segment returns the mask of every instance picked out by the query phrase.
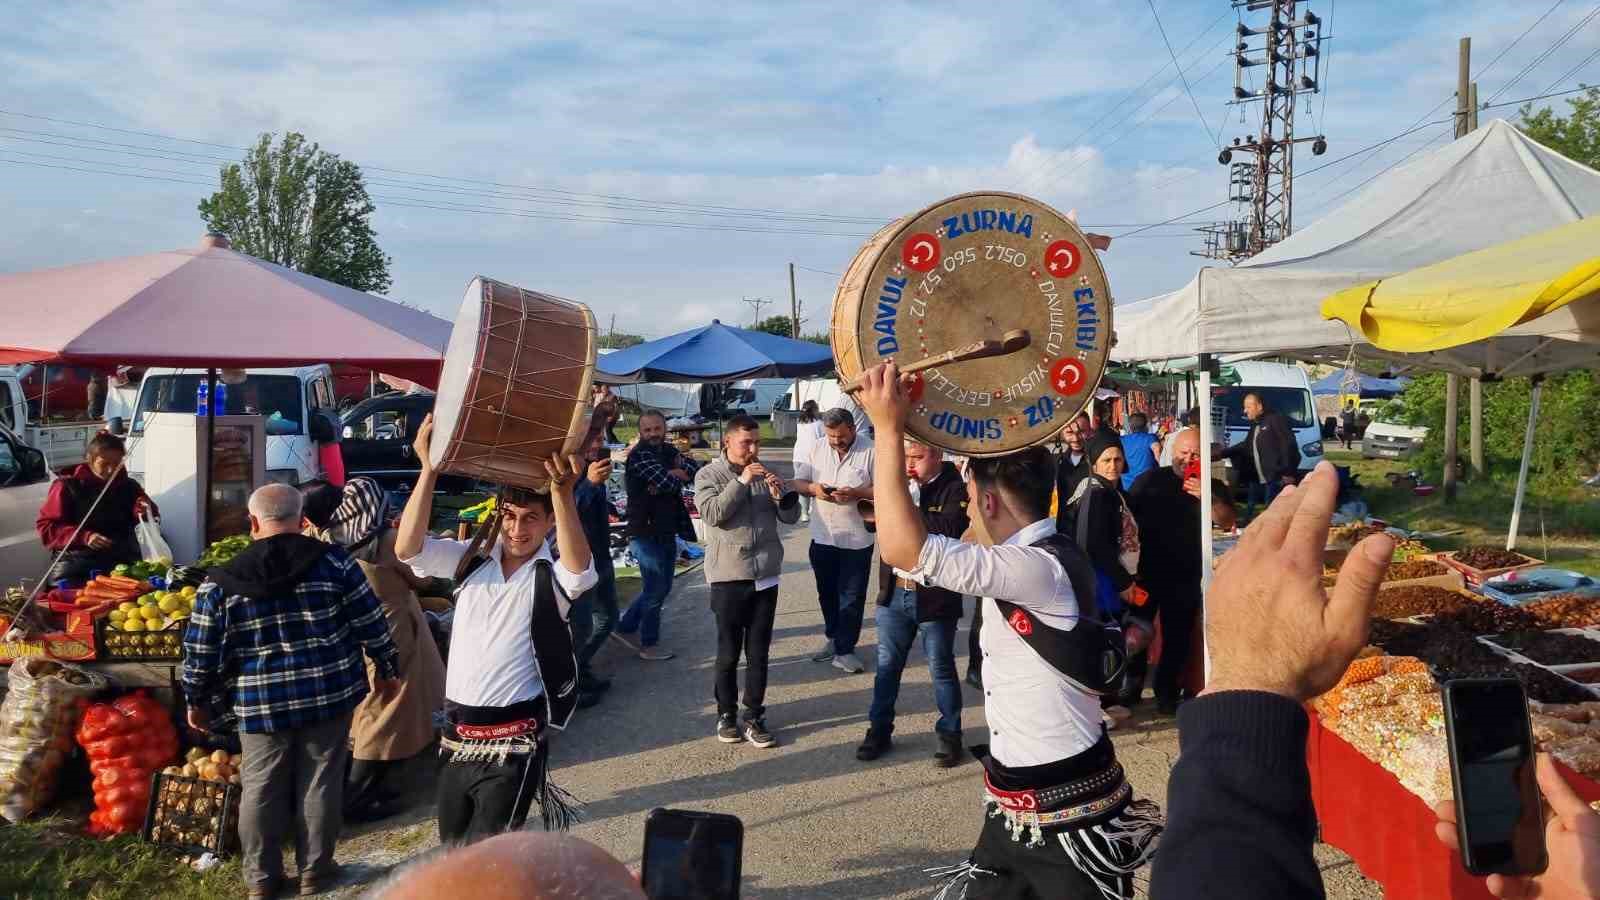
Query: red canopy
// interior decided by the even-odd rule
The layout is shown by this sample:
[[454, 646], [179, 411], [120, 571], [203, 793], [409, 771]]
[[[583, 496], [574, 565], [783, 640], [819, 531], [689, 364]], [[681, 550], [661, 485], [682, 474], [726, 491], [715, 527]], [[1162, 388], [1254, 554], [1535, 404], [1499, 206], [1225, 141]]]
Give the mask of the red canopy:
[[432, 386], [437, 383], [452, 323], [421, 311], [230, 250], [225, 239], [211, 235], [197, 248], [0, 276], [0, 363], [39, 362], [109, 366], [236, 367], [283, 367], [323, 363], [342, 363], [393, 374]]

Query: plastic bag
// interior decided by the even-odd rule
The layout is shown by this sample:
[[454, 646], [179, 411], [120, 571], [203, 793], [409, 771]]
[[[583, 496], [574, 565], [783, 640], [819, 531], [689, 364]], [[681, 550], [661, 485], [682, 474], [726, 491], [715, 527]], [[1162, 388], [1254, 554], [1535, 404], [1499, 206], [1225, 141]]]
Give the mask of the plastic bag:
[[16, 823], [49, 804], [54, 796], [60, 768], [71, 751], [74, 736], [88, 698], [109, 684], [101, 675], [42, 659], [25, 659], [14, 662], [8, 674], [9, 690], [0, 706], [0, 817]]
[[159, 526], [151, 516], [147, 509], [140, 513], [139, 520], [134, 529], [135, 534], [143, 559], [150, 562], [164, 561], [169, 563], [173, 558], [172, 550], [161, 534]]
[[90, 832], [96, 835], [122, 834], [138, 830], [143, 823], [154, 773], [178, 758], [178, 737], [171, 719], [160, 704], [140, 690], [110, 702], [88, 706], [77, 732], [77, 740], [88, 756], [90, 769], [94, 776], [93, 785], [96, 809], [90, 818]]

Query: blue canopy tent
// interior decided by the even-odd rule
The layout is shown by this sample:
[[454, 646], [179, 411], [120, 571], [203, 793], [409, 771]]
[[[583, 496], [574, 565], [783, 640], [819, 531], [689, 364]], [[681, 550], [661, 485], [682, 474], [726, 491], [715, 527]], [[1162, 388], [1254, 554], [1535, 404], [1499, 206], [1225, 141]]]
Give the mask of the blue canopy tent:
[[[1401, 392], [1409, 382], [1408, 378], [1400, 377], [1387, 379], [1359, 373], [1359, 397], [1389, 398]], [[1335, 395], [1348, 393], [1343, 384], [1345, 376], [1344, 371], [1336, 371], [1312, 383], [1313, 393], [1317, 395]]]
[[826, 373], [835, 367], [829, 346], [724, 325], [715, 319], [708, 325], [600, 356], [596, 364], [595, 382], [604, 384], [725, 382], [751, 378], [802, 378]]

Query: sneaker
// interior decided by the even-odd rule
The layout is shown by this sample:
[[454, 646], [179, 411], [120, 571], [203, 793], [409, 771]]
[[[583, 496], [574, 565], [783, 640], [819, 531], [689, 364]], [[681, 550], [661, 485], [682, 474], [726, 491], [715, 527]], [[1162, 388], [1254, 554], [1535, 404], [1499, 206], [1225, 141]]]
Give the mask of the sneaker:
[[857, 674], [864, 671], [864, 665], [857, 655], [853, 652], [835, 656], [832, 661], [832, 666], [850, 674]]
[[856, 750], [856, 758], [861, 761], [873, 761], [892, 748], [889, 729], [881, 729], [876, 726], [870, 726], [863, 741]]
[[609, 636], [614, 640], [635, 652], [639, 652], [641, 648], [636, 642], [629, 637], [619, 632], [614, 632]]
[[831, 638], [824, 637], [817, 651], [812, 654], [812, 660], [817, 661], [827, 661], [833, 659], [835, 655], [833, 642]]
[[776, 746], [778, 742], [776, 738], [766, 727], [763, 719], [757, 719], [745, 720], [744, 727], [744, 738], [757, 748], [766, 749]]
[[941, 768], [947, 768], [954, 767], [960, 764], [964, 755], [960, 733], [948, 734], [942, 732], [937, 734], [939, 749], [934, 752], [934, 766]]
[[645, 647], [640, 650], [638, 655], [641, 660], [652, 661], [666, 661], [675, 658], [675, 654], [669, 651], [662, 650], [656, 647]]
[[735, 716], [731, 715], [721, 715], [718, 719], [716, 734], [718, 740], [723, 743], [730, 744], [740, 743], [744, 739], [740, 732]]

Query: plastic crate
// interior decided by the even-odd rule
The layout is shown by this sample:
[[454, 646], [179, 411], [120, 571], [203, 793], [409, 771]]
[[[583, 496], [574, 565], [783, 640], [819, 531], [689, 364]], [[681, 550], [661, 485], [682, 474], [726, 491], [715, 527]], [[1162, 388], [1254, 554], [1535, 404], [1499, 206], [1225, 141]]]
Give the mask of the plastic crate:
[[[1600, 595], [1600, 582], [1594, 578], [1577, 572], [1552, 568], [1533, 568], [1520, 570], [1484, 581], [1481, 590], [1485, 596], [1509, 605], [1520, 605], [1559, 594]], [[1510, 584], [1525, 581], [1547, 582], [1552, 585], [1551, 590], [1523, 593], [1513, 593], [1500, 589]]]
[[[174, 662], [182, 660], [182, 639], [188, 620], [177, 621], [158, 632], [125, 632], [112, 626], [108, 618], [102, 618], [95, 621], [95, 645], [98, 660], [110, 662]], [[147, 638], [159, 638], [155, 643], [147, 642]]]
[[209, 852], [223, 857], [238, 850], [238, 815], [242, 790], [240, 786], [222, 782], [156, 772], [153, 777], [145, 822], [140, 834], [142, 840], [196, 854]]

